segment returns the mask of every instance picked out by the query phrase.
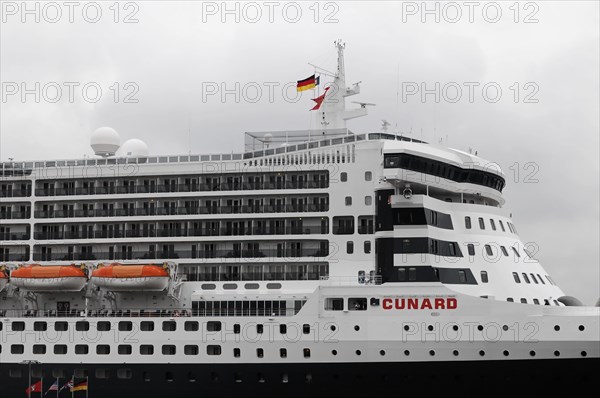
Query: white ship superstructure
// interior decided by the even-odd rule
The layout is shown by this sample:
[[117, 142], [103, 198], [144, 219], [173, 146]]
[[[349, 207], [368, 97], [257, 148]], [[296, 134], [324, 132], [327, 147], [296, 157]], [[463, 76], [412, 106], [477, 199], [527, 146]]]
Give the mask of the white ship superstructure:
[[351, 368], [390, 376], [388, 382], [402, 382], [393, 375], [417, 373], [426, 380], [429, 371], [462, 374], [466, 366], [473, 371], [489, 369], [523, 383], [516, 372], [539, 372], [547, 378], [556, 368], [575, 379], [579, 371], [599, 362], [599, 308], [577, 306], [564, 294], [520, 239], [502, 194], [506, 181], [503, 172], [476, 155], [386, 132], [356, 134], [347, 129], [344, 121], [367, 113], [365, 107], [346, 111], [343, 98], [359, 93], [359, 87], [346, 88], [342, 45], [338, 43], [337, 101], [325, 102], [314, 130], [246, 134], [244, 154], [114, 156], [114, 133], [105, 128], [93, 139], [99, 158], [2, 163], [0, 171], [0, 345], [0, 379], [9, 391], [20, 391], [41, 378], [47, 388], [55, 380], [89, 382], [89, 388], [119, 396], [142, 390], [148, 395], [168, 390], [174, 380], [181, 391], [192, 393], [228, 384], [325, 385], [340, 389]]

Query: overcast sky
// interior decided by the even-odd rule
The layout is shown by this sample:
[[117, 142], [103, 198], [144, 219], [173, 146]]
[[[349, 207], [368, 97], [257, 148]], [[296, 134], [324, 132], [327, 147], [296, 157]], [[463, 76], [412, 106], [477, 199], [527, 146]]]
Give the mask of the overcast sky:
[[[281, 92], [285, 84], [310, 76], [314, 71], [308, 61], [333, 71], [336, 57], [333, 41], [341, 37], [346, 43], [347, 84], [362, 80], [362, 93], [353, 99], [376, 103], [369, 116], [348, 123], [353, 132], [379, 131], [382, 119], [388, 120], [394, 129], [436, 143], [441, 137], [448, 145], [465, 151], [472, 147], [481, 156], [501, 165], [508, 177], [505, 195], [522, 240], [539, 245], [538, 258], [566, 293], [592, 305], [599, 296], [599, 270], [599, 6], [597, 1], [531, 2], [512, 6], [513, 2], [478, 2], [472, 9], [462, 3], [427, 3], [429, 10], [439, 9], [439, 15], [423, 13], [422, 2], [362, 2], [298, 3], [281, 2], [229, 5], [230, 14], [224, 13], [221, 2], [152, 2], [121, 3], [119, 9], [109, 8], [113, 2], [100, 3], [101, 17], [96, 14], [98, 6], [79, 3], [72, 11], [59, 2], [60, 9], [51, 8], [28, 3], [33, 14], [23, 13], [21, 2], [3, 2], [0, 49], [2, 91], [0, 143], [0, 159], [78, 158], [90, 153], [89, 134], [100, 126], [114, 127], [124, 139], [139, 138], [147, 143], [152, 154], [213, 153], [243, 150], [243, 132], [310, 128], [311, 91], [294, 101], [295, 91]], [[436, 104], [434, 95], [404, 95], [408, 86], [435, 90], [436, 81], [440, 84], [440, 100]], [[238, 82], [242, 96], [237, 103], [234, 95], [208, 95], [207, 88], [235, 90]], [[39, 103], [35, 99], [36, 82], [40, 82]], [[61, 98], [56, 100], [56, 87], [62, 87]], [[457, 99], [456, 87], [462, 87], [462, 96]], [[264, 88], [257, 100], [256, 86]], [[102, 95], [96, 95], [95, 87], [102, 88]], [[472, 103], [469, 97], [469, 86], [473, 88]], [[73, 87], [73, 97], [69, 99], [69, 86]], [[22, 88], [32, 91], [23, 97]], [[81, 90], [87, 84], [87, 97]]]

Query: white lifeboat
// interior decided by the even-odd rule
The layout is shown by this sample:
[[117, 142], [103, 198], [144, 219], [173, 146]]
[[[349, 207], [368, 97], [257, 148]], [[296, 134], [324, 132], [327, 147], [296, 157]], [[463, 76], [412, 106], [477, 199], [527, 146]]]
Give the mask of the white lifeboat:
[[168, 271], [165, 267], [156, 265], [126, 265], [116, 263], [105, 266], [102, 266], [92, 272], [92, 280], [95, 285], [111, 291], [162, 291], [168, 288], [169, 280], [169, 275]]

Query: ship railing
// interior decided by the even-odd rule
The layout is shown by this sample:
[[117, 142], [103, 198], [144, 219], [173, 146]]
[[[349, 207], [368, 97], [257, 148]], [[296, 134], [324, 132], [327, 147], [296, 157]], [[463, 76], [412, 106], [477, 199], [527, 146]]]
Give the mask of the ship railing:
[[297, 311], [292, 308], [266, 309], [258, 308], [230, 309], [226, 308], [200, 309], [181, 308], [175, 309], [161, 309], [147, 308], [141, 309], [105, 309], [97, 310], [93, 309], [63, 310], [16, 310], [12, 309], [0, 310], [0, 319], [25, 318], [147, 318], [151, 317], [156, 318], [173, 318], [231, 316], [293, 316]]
[[364, 276], [322, 276], [320, 279], [321, 285], [338, 286], [353, 285], [351, 286], [362, 285], [378, 285], [382, 284], [382, 280], [381, 275], [375, 275], [371, 276], [368, 275]]

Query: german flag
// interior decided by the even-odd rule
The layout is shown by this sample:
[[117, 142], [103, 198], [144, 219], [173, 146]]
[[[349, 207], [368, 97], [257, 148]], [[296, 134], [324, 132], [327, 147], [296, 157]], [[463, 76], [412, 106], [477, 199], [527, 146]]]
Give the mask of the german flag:
[[303, 80], [297, 81], [297, 92], [299, 92], [307, 90], [312, 89], [319, 85], [320, 79], [320, 77], [315, 77], [314, 73], [312, 76]]
[[83, 381], [74, 385], [70, 388], [70, 392], [84, 391], [88, 390], [88, 383], [87, 381]]

